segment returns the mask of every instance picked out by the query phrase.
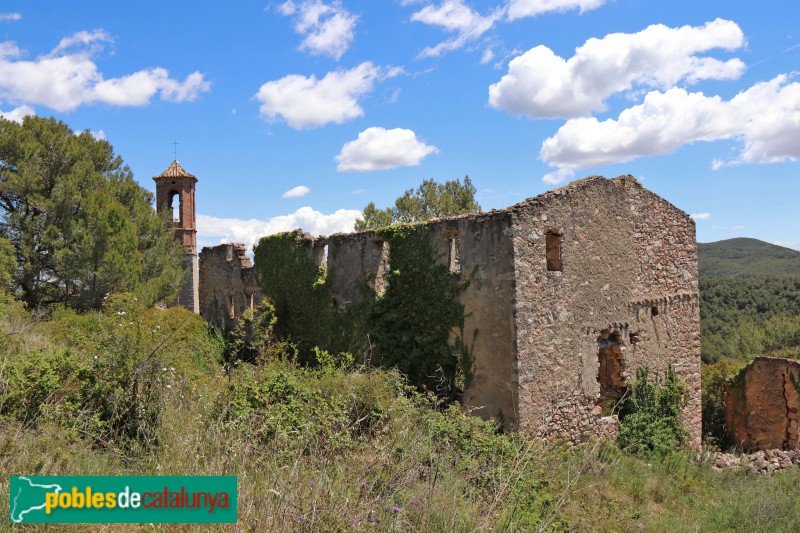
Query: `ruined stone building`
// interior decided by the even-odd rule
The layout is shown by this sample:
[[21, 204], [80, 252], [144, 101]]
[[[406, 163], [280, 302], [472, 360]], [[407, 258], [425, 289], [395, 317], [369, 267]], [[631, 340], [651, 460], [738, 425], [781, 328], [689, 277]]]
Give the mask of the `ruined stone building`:
[[252, 263], [245, 253], [247, 247], [243, 244], [225, 244], [214, 247], [203, 248], [200, 255], [200, 313], [208, 322], [230, 329], [234, 327], [236, 320], [245, 310], [253, 309], [260, 299], [260, 291], [257, 285], [255, 273]]
[[[701, 429], [700, 371], [700, 335], [697, 258], [694, 222], [688, 215], [640, 185], [631, 175], [610, 179], [592, 176], [501, 210], [430, 221], [424, 225], [440, 255], [437, 261], [449, 267], [454, 277], [470, 281], [459, 297], [465, 308], [464, 334], [472, 340], [473, 373], [462, 400], [471, 413], [500, 420], [507, 429], [524, 429], [549, 438], [562, 437], [573, 440], [614, 430], [614, 418], [605, 416], [625, 393], [638, 367], [646, 366], [663, 377], [669, 365], [688, 386], [688, 401], [682, 413], [691, 446], [700, 447]], [[383, 292], [389, 245], [373, 231], [319, 237], [302, 236], [313, 261], [326, 264], [333, 306], [344, 307]], [[206, 319], [228, 324], [258, 297], [257, 279], [241, 245], [226, 244], [205, 250], [200, 255], [200, 311]]]
[[731, 382], [726, 384], [726, 426], [729, 437], [746, 451], [775, 449], [792, 450], [800, 449], [800, 433], [798, 429], [800, 406], [800, 361], [780, 358], [758, 357]]

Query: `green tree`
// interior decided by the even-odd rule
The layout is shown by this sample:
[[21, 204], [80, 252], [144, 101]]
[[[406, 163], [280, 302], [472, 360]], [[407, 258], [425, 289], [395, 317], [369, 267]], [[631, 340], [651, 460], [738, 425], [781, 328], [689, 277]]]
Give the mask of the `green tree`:
[[16, 263], [13, 246], [9, 240], [4, 238], [0, 238], [0, 291], [11, 289], [13, 277], [16, 271]]
[[0, 235], [11, 241], [18, 266], [13, 278], [14, 291], [32, 308], [60, 301], [78, 309], [98, 308], [107, 294], [130, 290], [146, 304], [174, 296], [182, 278], [181, 263], [183, 252], [174, 239], [168, 221], [158, 216], [152, 208], [153, 196], [134, 181], [132, 173], [108, 142], [96, 139], [87, 131], [76, 135], [64, 122], [36, 117], [26, 117], [22, 124], [0, 119]]
[[401, 196], [395, 200], [395, 206], [384, 209], [377, 209], [374, 202], [370, 202], [363, 210], [363, 220], [357, 220], [355, 226], [356, 231], [379, 228], [395, 223], [408, 223], [426, 220], [434, 218], [460, 215], [480, 211], [481, 207], [475, 200], [476, 189], [467, 175], [463, 180], [449, 180], [442, 184], [438, 183], [432, 179], [425, 180], [417, 189], [409, 189]]

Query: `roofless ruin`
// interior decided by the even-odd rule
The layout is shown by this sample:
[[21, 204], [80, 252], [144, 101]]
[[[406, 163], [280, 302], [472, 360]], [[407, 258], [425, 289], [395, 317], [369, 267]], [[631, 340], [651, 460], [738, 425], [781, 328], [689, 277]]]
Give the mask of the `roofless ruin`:
[[[687, 214], [645, 188], [629, 175], [612, 179], [592, 176], [503, 209], [427, 222], [419, 226], [429, 238], [435, 252], [434, 263], [448, 269], [454, 283], [463, 283], [457, 299], [464, 309], [463, 327], [451, 333], [466, 342], [471, 361], [462, 401], [467, 409], [480, 417], [498, 419], [507, 430], [523, 429], [545, 437], [578, 440], [588, 435], [607, 436], [615, 432], [615, 418], [605, 415], [624, 394], [638, 367], [646, 366], [663, 376], [670, 365], [688, 386], [688, 400], [682, 412], [691, 445], [699, 448], [701, 435], [700, 364], [700, 327], [695, 223]], [[229, 328], [245, 309], [253, 307], [272, 283], [303, 283], [302, 279], [263, 279], [258, 250], [254, 266], [245, 254], [244, 244], [226, 244], [202, 250], [197, 263], [194, 200], [195, 177], [185, 172], [176, 161], [156, 179], [159, 210], [171, 208], [173, 196], [179, 198], [176, 235], [186, 245], [190, 277], [177, 303], [202, 314], [205, 319]], [[375, 300], [386, 291], [392, 264], [392, 246], [379, 230], [317, 237], [297, 231], [294, 237], [312, 267], [324, 265], [326, 298], [319, 316]], [[264, 260], [278, 264], [290, 258], [270, 257]], [[359, 353], [355, 356], [370, 357], [366, 348]], [[453, 357], [464, 356], [453, 347]]]

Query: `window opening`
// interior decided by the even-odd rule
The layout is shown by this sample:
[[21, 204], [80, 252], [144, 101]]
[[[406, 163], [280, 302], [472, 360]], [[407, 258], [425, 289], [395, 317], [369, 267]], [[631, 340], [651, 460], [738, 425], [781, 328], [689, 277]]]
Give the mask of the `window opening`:
[[546, 255], [547, 271], [562, 271], [561, 244], [561, 235], [554, 231], [548, 231], [546, 234]]
[[460, 253], [461, 243], [459, 238], [448, 238], [449, 260], [449, 268], [450, 272], [458, 274], [461, 273], [461, 258]]
[[235, 310], [234, 299], [233, 295], [229, 295], [228, 297], [229, 317], [231, 319], [235, 318]]
[[180, 224], [180, 217], [181, 213], [180, 206], [180, 195], [176, 192], [172, 192], [170, 196], [170, 207], [172, 215], [172, 221]]

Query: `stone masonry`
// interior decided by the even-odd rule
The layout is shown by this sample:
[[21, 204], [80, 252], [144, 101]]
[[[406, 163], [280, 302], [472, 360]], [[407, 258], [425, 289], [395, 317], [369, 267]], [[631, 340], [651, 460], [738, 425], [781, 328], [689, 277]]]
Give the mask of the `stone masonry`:
[[261, 296], [257, 283], [255, 270], [249, 258], [245, 255], [246, 247], [242, 244], [223, 244], [212, 248], [206, 247], [201, 251], [199, 259], [200, 289], [200, 313], [208, 322], [227, 329], [233, 328], [237, 319], [246, 310], [251, 309], [260, 302]]
[[726, 384], [726, 425], [729, 436], [744, 450], [764, 450], [775, 449], [795, 451], [799, 449], [798, 416], [800, 409], [800, 361], [780, 358], [757, 357], [738, 377]]
[[[694, 222], [688, 215], [640, 185], [631, 175], [610, 179], [592, 176], [501, 210], [430, 221], [424, 224], [440, 254], [440, 263], [447, 265], [455, 276], [471, 282], [460, 297], [465, 307], [464, 337], [474, 359], [473, 379], [464, 392], [464, 407], [481, 417], [497, 419], [507, 430], [521, 429], [551, 439], [579, 440], [589, 435], [610, 436], [615, 432], [616, 418], [608, 415], [624, 394], [638, 367], [647, 366], [662, 379], [670, 365], [688, 386], [688, 401], [682, 413], [691, 446], [699, 448], [701, 435], [699, 310], [697, 258]], [[344, 306], [370, 296], [363, 287], [380, 294], [384, 289], [389, 247], [372, 230], [326, 237], [304, 236], [310, 256], [318, 265], [325, 260], [334, 306]], [[231, 295], [246, 294], [244, 278], [250, 268], [217, 247], [201, 253], [201, 313], [209, 320], [218, 320], [218, 305]]]

